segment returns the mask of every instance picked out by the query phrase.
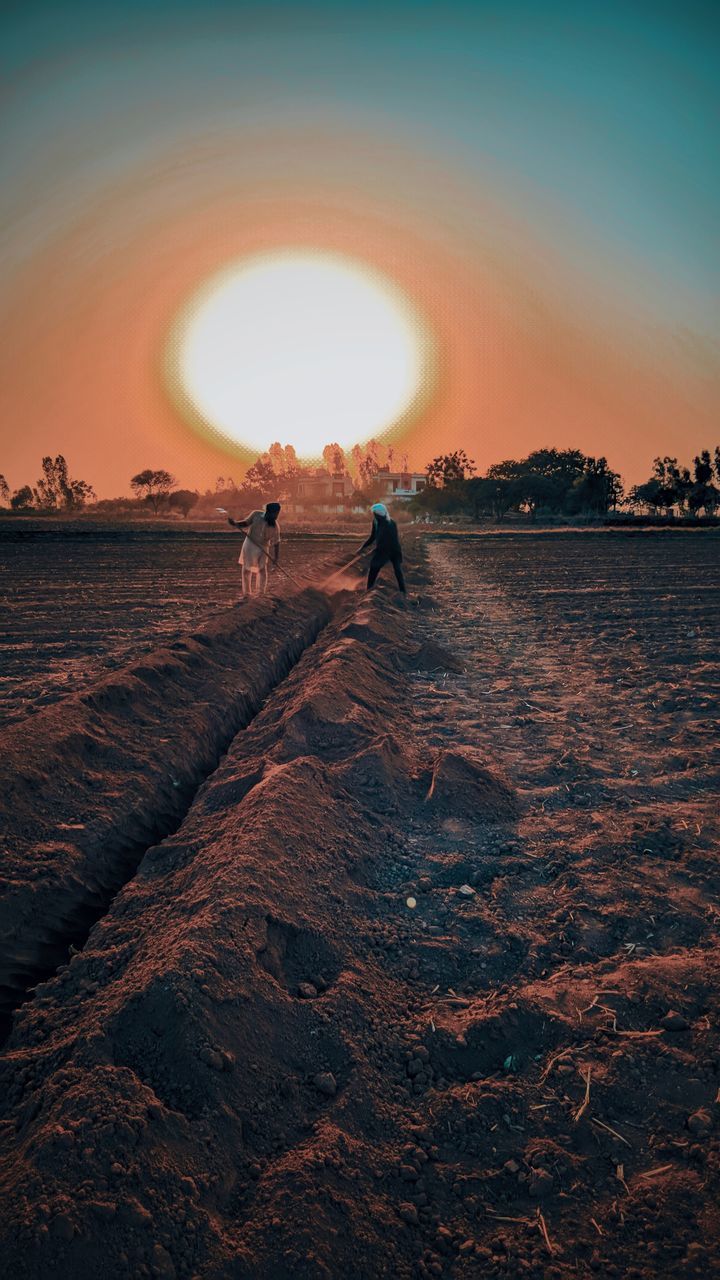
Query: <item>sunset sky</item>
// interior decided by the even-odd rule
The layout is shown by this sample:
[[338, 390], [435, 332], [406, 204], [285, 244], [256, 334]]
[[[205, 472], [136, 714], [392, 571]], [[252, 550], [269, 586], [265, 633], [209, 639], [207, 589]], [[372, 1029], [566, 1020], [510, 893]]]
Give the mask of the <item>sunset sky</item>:
[[[425, 379], [388, 436], [418, 469], [445, 448], [465, 447], [480, 467], [550, 444], [605, 455], [630, 484], [646, 478], [654, 453], [691, 455], [718, 442], [718, 381], [720, 174], [717, 57], [720, 15], [718, 4], [563, 0], [356, 3], [76, 2], [26, 0], [2, 7], [0, 380], [3, 472], [13, 488], [36, 479], [42, 454], [64, 452], [73, 474], [91, 482], [102, 497], [128, 492], [130, 475], [145, 467], [168, 467], [183, 485], [204, 488], [221, 475], [239, 476], [257, 451], [251, 422], [242, 448], [188, 409], [188, 389], [168, 347], [191, 301], [230, 268], [293, 253], [337, 256], [399, 298], [421, 337]], [[304, 378], [312, 361], [303, 303], [278, 293], [257, 304], [264, 334], [277, 335], [276, 366], [269, 370], [276, 412], [288, 418], [277, 438], [307, 455], [295, 376]], [[362, 410], [365, 378], [388, 378], [389, 395], [405, 384], [373, 362], [404, 345], [402, 334], [379, 344], [372, 299], [361, 316], [348, 293], [347, 335], [358, 336], [359, 370], [331, 342], [324, 359], [333, 393], [324, 408], [344, 432], [344, 382], [349, 413]], [[222, 333], [245, 395], [248, 341], [225, 315]], [[245, 417], [261, 416], [270, 395], [261, 383]], [[223, 374], [210, 362], [211, 399]], [[197, 350], [217, 350], [211, 327]], [[310, 286], [307, 306], [319, 308], [323, 298]], [[238, 380], [227, 384], [230, 413]]]

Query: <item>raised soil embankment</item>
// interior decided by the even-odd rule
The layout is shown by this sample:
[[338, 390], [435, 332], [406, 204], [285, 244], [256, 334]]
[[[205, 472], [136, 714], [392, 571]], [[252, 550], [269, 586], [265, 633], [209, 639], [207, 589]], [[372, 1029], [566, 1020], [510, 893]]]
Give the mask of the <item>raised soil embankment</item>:
[[331, 617], [332, 602], [320, 592], [308, 590], [288, 599], [251, 602], [224, 613], [205, 626], [150, 653], [79, 694], [70, 697], [5, 730], [0, 741], [0, 794], [3, 808], [1, 848], [4, 881], [0, 894], [0, 1014], [14, 1007], [29, 984], [53, 969], [66, 956], [69, 943], [81, 941], [118, 887], [129, 877], [147, 845], [175, 829], [200, 782], [214, 769], [232, 737], [255, 715], [265, 698]]

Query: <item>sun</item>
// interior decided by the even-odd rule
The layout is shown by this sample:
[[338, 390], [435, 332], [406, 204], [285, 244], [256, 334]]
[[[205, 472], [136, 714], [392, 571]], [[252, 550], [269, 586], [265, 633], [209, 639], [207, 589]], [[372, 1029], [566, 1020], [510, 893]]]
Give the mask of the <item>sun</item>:
[[302, 460], [318, 459], [325, 445], [336, 442], [346, 449], [407, 425], [427, 398], [432, 382], [432, 340], [425, 324], [398, 286], [377, 271], [342, 255], [321, 251], [291, 250], [237, 260], [206, 281], [187, 301], [172, 328], [167, 347], [166, 372], [169, 390], [186, 417], [218, 442], [237, 451], [265, 451], [274, 441], [293, 445]]

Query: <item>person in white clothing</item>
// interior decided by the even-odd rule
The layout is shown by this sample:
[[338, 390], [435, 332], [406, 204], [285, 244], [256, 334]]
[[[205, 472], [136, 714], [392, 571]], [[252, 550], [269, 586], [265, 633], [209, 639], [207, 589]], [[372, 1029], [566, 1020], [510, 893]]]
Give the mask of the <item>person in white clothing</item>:
[[268, 570], [270, 563], [277, 564], [279, 560], [280, 546], [280, 531], [277, 518], [282, 506], [277, 502], [266, 503], [264, 511], [253, 511], [243, 520], [236, 521], [230, 517], [228, 521], [230, 525], [245, 532], [246, 536], [244, 540], [239, 558], [241, 569], [241, 586], [243, 599], [246, 595], [258, 594], [260, 590], [265, 594], [268, 587]]

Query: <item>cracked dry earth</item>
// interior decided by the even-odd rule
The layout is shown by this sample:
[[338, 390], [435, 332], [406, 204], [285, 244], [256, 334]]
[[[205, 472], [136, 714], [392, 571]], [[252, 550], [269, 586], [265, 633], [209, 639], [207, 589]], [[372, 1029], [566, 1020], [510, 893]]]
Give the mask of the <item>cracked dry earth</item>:
[[410, 577], [417, 604], [403, 609], [387, 587], [359, 605], [348, 599], [234, 742], [173, 835], [150, 849], [81, 948], [19, 1011], [2, 1059], [2, 1251], [17, 1277], [156, 1276], [246, 1280], [610, 1276], [720, 1275], [718, 1212], [719, 1129], [717, 788], [718, 620], [697, 598], [719, 585], [718, 541], [710, 538], [589, 535], [431, 540], [415, 553]]

